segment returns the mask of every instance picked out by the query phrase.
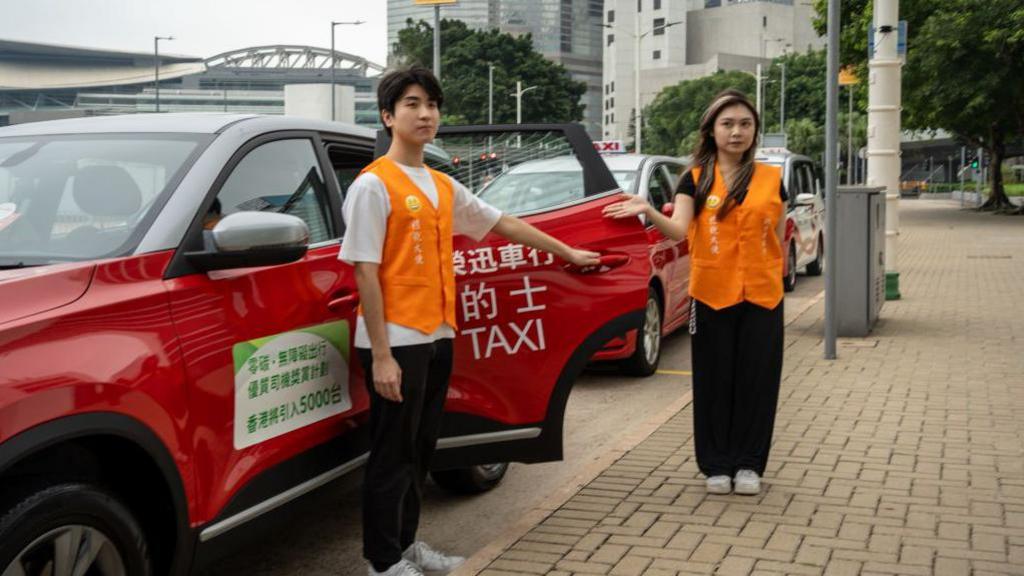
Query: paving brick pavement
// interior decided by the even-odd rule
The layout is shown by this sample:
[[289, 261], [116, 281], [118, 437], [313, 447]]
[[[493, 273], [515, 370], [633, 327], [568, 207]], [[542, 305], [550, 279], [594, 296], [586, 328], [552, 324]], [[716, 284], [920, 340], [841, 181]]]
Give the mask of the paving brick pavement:
[[822, 360], [823, 303], [817, 303], [787, 328], [785, 362], [773, 450], [762, 494], [754, 497], [707, 495], [693, 457], [692, 410], [687, 406], [578, 490], [497, 555], [472, 558], [464, 571], [490, 576], [517, 574], [605, 574], [619, 576], [694, 574], [749, 575], [792, 574], [1024, 575], [1024, 312], [1024, 219], [961, 211], [953, 201], [902, 201], [899, 262], [903, 300], [885, 303], [882, 319], [869, 338], [840, 340], [838, 360]]

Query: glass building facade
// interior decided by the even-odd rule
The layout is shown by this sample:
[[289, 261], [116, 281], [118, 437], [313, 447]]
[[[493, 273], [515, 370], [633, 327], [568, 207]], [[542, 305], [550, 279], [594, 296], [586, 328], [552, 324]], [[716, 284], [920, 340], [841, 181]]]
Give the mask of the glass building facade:
[[[584, 110], [583, 123], [592, 137], [599, 137], [601, 127], [602, 83], [602, 20], [603, 0], [460, 0], [457, 5], [441, 7], [441, 18], [461, 20], [474, 29], [496, 29], [515, 35], [531, 34], [536, 49], [549, 59], [565, 66], [572, 78], [587, 83], [587, 90], [582, 99]], [[413, 0], [388, 0], [388, 24], [389, 48], [397, 39], [398, 31], [406, 27], [408, 19], [433, 22], [433, 7], [414, 6]]]

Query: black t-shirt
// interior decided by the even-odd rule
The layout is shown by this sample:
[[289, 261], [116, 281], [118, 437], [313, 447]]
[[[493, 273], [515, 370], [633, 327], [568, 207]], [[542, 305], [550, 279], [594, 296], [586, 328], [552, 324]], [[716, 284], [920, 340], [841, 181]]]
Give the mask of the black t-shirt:
[[[688, 170], [681, 180], [676, 191], [677, 194], [683, 194], [693, 198], [696, 192], [696, 188], [692, 172]], [[785, 205], [789, 198], [784, 183], [780, 183], [780, 198]], [[742, 200], [738, 203], [742, 204]]]

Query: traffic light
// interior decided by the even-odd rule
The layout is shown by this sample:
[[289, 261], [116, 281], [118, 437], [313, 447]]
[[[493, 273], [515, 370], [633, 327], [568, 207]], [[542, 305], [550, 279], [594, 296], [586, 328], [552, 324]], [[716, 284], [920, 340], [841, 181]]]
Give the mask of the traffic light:
[[979, 165], [979, 160], [976, 158], [974, 158], [971, 163], [970, 165], [971, 169], [976, 170], [978, 169]]

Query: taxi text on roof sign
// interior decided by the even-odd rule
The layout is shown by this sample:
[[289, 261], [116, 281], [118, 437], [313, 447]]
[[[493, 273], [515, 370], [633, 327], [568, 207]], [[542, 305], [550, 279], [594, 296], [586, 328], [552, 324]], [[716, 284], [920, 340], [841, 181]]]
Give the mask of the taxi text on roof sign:
[[593, 144], [595, 148], [598, 152], [603, 154], [616, 153], [626, 153], [626, 148], [624, 144], [621, 140], [608, 140], [606, 141], [594, 141]]

